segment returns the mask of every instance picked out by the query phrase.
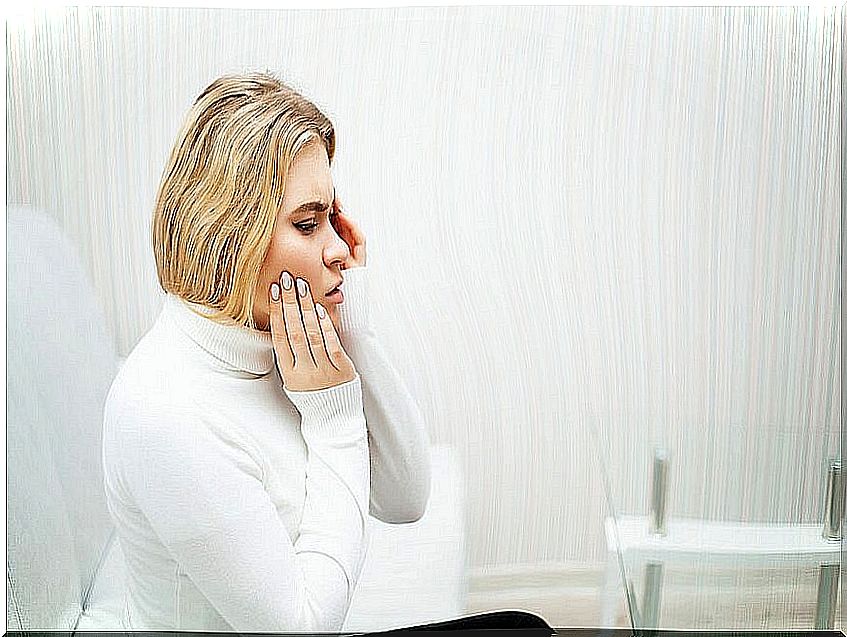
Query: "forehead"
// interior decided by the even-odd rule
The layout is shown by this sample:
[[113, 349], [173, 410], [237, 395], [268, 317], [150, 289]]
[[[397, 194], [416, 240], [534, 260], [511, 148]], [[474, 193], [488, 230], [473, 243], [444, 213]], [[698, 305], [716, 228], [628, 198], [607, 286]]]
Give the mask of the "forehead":
[[283, 197], [283, 209], [287, 211], [293, 210], [302, 204], [314, 201], [321, 201], [330, 205], [334, 194], [333, 183], [326, 151], [322, 143], [310, 143], [299, 151], [295, 157], [287, 175], [285, 190]]

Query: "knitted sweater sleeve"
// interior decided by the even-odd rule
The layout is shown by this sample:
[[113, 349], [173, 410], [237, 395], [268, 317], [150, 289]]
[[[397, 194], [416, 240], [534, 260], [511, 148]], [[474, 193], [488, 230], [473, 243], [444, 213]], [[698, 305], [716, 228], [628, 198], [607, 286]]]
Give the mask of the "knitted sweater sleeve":
[[157, 415], [148, 411], [124, 457], [129, 490], [169, 553], [218, 612], [238, 632], [337, 632], [341, 629], [366, 551], [366, 526], [369, 483], [369, 462], [359, 376], [349, 382], [322, 390], [288, 394], [301, 414], [301, 429], [308, 449], [305, 505], [298, 538], [293, 542], [263, 484], [263, 469], [258, 452], [232, 428], [203, 412], [180, 413], [170, 408]]
[[339, 331], [342, 343], [362, 380], [364, 411], [367, 425], [371, 472], [370, 499], [369, 513], [383, 522], [392, 523], [414, 522], [424, 515], [429, 497], [431, 476], [428, 433], [422, 412], [380, 345], [370, 325], [368, 277], [368, 267], [358, 267], [345, 270], [343, 287], [345, 298], [339, 309]]

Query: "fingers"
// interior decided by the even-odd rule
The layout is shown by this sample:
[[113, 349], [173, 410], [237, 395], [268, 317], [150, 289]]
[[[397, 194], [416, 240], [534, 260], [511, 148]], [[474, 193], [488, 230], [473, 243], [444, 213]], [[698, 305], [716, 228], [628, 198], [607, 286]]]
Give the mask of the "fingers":
[[341, 202], [336, 197], [336, 208], [339, 215], [339, 220], [342, 220], [345, 227], [350, 234], [356, 245], [359, 243], [364, 244], [365, 240], [364, 235], [358, 227], [347, 214], [343, 209]]
[[[287, 314], [284, 310], [285, 303], [290, 303], [292, 298], [296, 301], [292, 293], [293, 282], [288, 274], [284, 273], [277, 282], [272, 283], [269, 290], [269, 321], [274, 349], [277, 355], [279, 365], [284, 369], [288, 370], [292, 369], [296, 361], [295, 351], [293, 350], [291, 333], [297, 326], [285, 316], [291, 317], [290, 310]], [[305, 339], [301, 336], [301, 340]]]
[[269, 317], [274, 348], [284, 388], [289, 391], [308, 391], [331, 387], [355, 378], [355, 367], [343, 348], [333, 320], [333, 316], [324, 306], [315, 303], [307, 282], [299, 278], [294, 281], [288, 272], [283, 272], [278, 283], [273, 283], [269, 292]]
[[[300, 315], [306, 336], [305, 342], [308, 347], [308, 353], [314, 365], [318, 365], [326, 356], [321, 327], [316, 312], [315, 304], [307, 281], [298, 277], [295, 287], [300, 308]], [[295, 358], [299, 354], [295, 348]]]
[[364, 233], [361, 230], [346, 214], [341, 211], [339, 201], [338, 212], [334, 226], [336, 231], [348, 246], [353, 261], [353, 265], [365, 265], [366, 253], [366, 241]]
[[340, 342], [331, 314], [321, 305], [317, 303], [317, 313], [324, 339], [325, 355], [328, 361], [336, 370], [340, 370], [346, 355]]
[[324, 316], [320, 316], [307, 282], [301, 278], [293, 279], [288, 272], [283, 272], [277, 284], [271, 284], [269, 292], [269, 320], [273, 342], [279, 364], [285, 371], [317, 367], [333, 362], [328, 356], [325, 340], [325, 333], [332, 330], [334, 338], [330, 343], [337, 343], [338, 339], [334, 332], [334, 327], [325, 309], [321, 305], [320, 310]]
[[[338, 212], [333, 224], [335, 231], [347, 246], [351, 257], [353, 254], [355, 245], [353, 236], [349, 226], [349, 221], [343, 213]], [[345, 262], [340, 265], [342, 270], [349, 268], [351, 264]]]
[[354, 244], [354, 237], [350, 225], [350, 220], [344, 213], [339, 212], [336, 218], [335, 228], [338, 233], [352, 251]]
[[277, 363], [281, 370], [292, 370], [294, 363], [294, 354], [289, 343], [281, 307], [280, 291], [281, 291], [279, 282], [275, 282], [270, 285], [268, 296], [268, 306], [269, 322], [274, 352], [276, 356]]
[[355, 223], [348, 217], [345, 214], [344, 217], [345, 221], [350, 231], [354, 241], [354, 245], [359, 245], [364, 246], [366, 242], [365, 237], [363, 233]]

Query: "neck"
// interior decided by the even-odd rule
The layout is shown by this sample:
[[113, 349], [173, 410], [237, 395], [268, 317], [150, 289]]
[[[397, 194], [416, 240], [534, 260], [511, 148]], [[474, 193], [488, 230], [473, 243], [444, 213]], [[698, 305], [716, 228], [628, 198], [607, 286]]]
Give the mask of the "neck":
[[169, 315], [183, 332], [209, 354], [229, 368], [259, 375], [264, 375], [271, 371], [274, 365], [273, 346], [270, 333], [266, 330], [249, 328], [232, 321], [228, 323], [218, 322], [208, 317], [213, 311], [204, 306], [188, 302], [173, 294], [167, 294], [164, 311]]

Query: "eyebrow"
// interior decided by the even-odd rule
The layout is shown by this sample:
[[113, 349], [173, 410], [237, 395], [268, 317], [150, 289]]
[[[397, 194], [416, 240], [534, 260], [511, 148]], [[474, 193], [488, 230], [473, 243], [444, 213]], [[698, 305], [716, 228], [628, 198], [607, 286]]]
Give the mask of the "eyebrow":
[[[306, 212], [324, 212], [331, 206], [321, 200], [317, 200], [304, 203], [300, 205], [289, 214], [289, 218], [292, 218], [301, 213]], [[335, 199], [336, 191], [334, 187], [333, 194], [333, 202]]]

